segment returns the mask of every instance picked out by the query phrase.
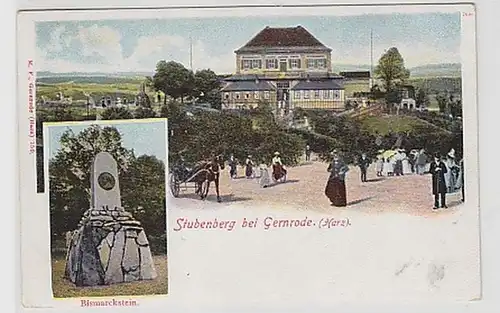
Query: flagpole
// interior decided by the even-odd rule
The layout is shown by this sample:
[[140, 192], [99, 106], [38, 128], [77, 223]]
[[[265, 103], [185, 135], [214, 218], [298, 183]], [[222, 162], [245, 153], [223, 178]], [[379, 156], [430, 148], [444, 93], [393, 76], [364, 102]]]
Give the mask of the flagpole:
[[373, 86], [373, 29], [371, 29], [370, 36], [370, 90]]
[[190, 37], [190, 69], [193, 70], [193, 48], [192, 37]]

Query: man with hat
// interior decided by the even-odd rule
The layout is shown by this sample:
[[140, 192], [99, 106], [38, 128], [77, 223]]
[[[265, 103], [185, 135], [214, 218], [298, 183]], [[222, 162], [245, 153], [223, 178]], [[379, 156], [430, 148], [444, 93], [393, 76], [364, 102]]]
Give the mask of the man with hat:
[[440, 158], [439, 154], [435, 154], [434, 160], [431, 162], [429, 171], [432, 175], [432, 192], [434, 196], [434, 210], [437, 210], [439, 208], [447, 208], [446, 203], [446, 196], [447, 188], [445, 179], [445, 175], [447, 172], [447, 167], [443, 161]]
[[361, 173], [361, 181], [363, 182], [367, 182], [367, 170], [370, 165], [371, 161], [367, 158], [366, 153], [363, 153], [359, 159], [358, 161], [358, 165], [360, 169]]

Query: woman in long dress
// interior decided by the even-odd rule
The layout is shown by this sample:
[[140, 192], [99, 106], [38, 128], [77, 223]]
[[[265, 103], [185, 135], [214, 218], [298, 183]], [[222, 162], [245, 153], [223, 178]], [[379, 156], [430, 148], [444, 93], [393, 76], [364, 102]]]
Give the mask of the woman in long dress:
[[396, 168], [396, 157], [395, 155], [388, 158], [388, 164], [387, 175], [390, 176], [394, 176], [394, 175]]
[[252, 156], [250, 155], [249, 155], [246, 160], [245, 165], [246, 166], [245, 171], [245, 175], [247, 179], [253, 178], [254, 176], [254, 171], [253, 167], [254, 165], [252, 160]]
[[444, 162], [447, 168], [447, 172], [445, 174], [445, 180], [447, 188], [447, 193], [454, 193], [456, 190], [456, 185], [459, 171], [459, 167], [456, 162], [455, 159], [455, 153], [453, 149], [448, 153], [448, 154], [446, 158], [445, 162]]
[[347, 165], [341, 159], [335, 151], [331, 154], [333, 154], [333, 159], [329, 166], [327, 170], [330, 174], [325, 190], [325, 194], [329, 199], [332, 205], [339, 207], [343, 207], [347, 206], [345, 176], [349, 169]]
[[267, 165], [265, 164], [260, 164], [259, 168], [260, 170], [259, 184], [261, 188], [265, 188], [269, 186], [271, 183], [271, 181]]
[[405, 151], [403, 151], [401, 152], [402, 164], [402, 170], [404, 175], [411, 174], [412, 172], [411, 166], [408, 155], [407, 155]]

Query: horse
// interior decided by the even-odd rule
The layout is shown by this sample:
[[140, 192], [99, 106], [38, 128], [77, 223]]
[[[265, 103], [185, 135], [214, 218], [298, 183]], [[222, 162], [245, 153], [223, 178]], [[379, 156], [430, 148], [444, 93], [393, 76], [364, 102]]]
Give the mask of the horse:
[[[208, 161], [201, 161], [197, 166], [197, 173], [192, 179], [193, 182], [195, 182], [196, 186], [195, 192], [200, 196], [202, 200], [206, 199], [209, 191], [210, 183], [214, 182], [216, 190], [217, 199], [218, 203], [222, 201], [220, 195], [219, 187], [220, 177], [221, 172], [225, 166], [222, 156], [217, 156]], [[203, 188], [205, 183], [207, 185]]]

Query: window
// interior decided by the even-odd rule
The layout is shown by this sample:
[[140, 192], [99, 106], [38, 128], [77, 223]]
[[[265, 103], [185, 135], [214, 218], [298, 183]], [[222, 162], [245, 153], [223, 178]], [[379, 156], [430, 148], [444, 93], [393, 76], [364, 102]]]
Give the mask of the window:
[[301, 97], [301, 91], [295, 91], [294, 94], [294, 98], [296, 99], [300, 99]]
[[332, 98], [330, 96], [329, 90], [324, 90], [323, 93], [323, 99], [328, 99]]
[[278, 63], [276, 59], [267, 59], [266, 62], [266, 69], [278, 69]]
[[270, 97], [270, 92], [268, 91], [264, 91], [264, 97], [265, 99], [269, 99]]
[[245, 69], [250, 69], [252, 64], [251, 65], [251, 60], [242, 60], [242, 68]]
[[255, 91], [254, 94], [254, 99], [259, 99], [260, 98], [259, 91]]
[[289, 81], [286, 81], [282, 82], [277, 82], [276, 85], [278, 89], [285, 89], [290, 88], [290, 83]]
[[229, 99], [230, 98], [230, 94], [228, 93], [224, 93], [224, 97], [225, 99]]
[[301, 67], [301, 60], [299, 59], [290, 59], [289, 61], [289, 65], [291, 69], [300, 69]]
[[237, 92], [235, 94], [235, 99], [238, 99], [236, 100], [240, 99], [240, 94], [241, 93]]
[[252, 60], [252, 67], [250, 68], [255, 69], [261, 69], [262, 67], [262, 60]]
[[315, 90], [314, 93], [314, 97], [315, 99], [319, 99], [320, 97], [320, 90]]
[[248, 92], [246, 93], [245, 94], [245, 99], [249, 99], [250, 97], [250, 93]]
[[241, 61], [242, 65], [241, 67], [246, 70], [251, 69], [258, 69], [262, 68], [262, 60], [258, 59], [248, 59], [250, 60], [245, 59]]
[[307, 68], [312, 69], [322, 69], [326, 68], [326, 59], [322, 58], [318, 58], [316, 59], [308, 59], [307, 62]]
[[305, 90], [304, 93], [304, 99], [309, 99], [310, 94], [309, 90]]
[[334, 92], [334, 99], [338, 100], [339, 99], [341, 98], [341, 94], [340, 90], [336, 90], [332, 91]]

